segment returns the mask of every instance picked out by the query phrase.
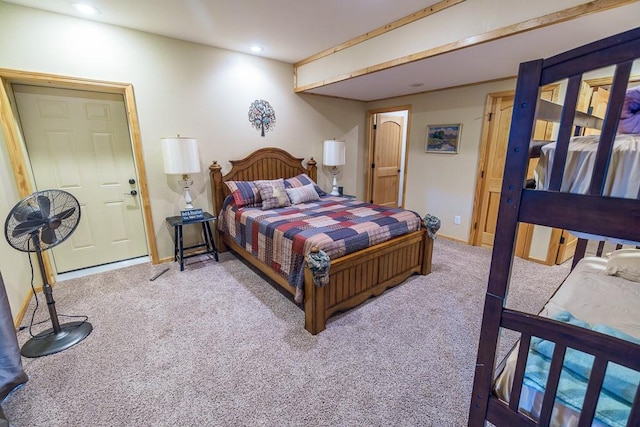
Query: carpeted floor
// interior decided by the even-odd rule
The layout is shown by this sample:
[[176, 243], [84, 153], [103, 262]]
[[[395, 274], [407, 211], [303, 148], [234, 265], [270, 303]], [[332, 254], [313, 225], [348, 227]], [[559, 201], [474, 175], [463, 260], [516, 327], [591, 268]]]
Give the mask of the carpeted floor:
[[[175, 265], [153, 282], [148, 279], [169, 265], [140, 265], [59, 283], [53, 290], [61, 323], [69, 321], [62, 314], [88, 315], [95, 330], [81, 343], [56, 355], [22, 360], [30, 381], [7, 398], [2, 406], [12, 426], [461, 426], [466, 422], [491, 251], [438, 238], [435, 243], [432, 275], [414, 277], [354, 310], [332, 317], [323, 333], [313, 337], [304, 328], [304, 312], [230, 253], [221, 254], [219, 264], [210, 259], [193, 259], [182, 273]], [[515, 259], [508, 306], [536, 313], [569, 271], [568, 265], [550, 267]], [[42, 301], [36, 320], [49, 318]], [[514, 339], [502, 341], [500, 354], [505, 354]], [[29, 338], [27, 329], [18, 333], [21, 344]], [[34, 333], [51, 325], [45, 322]]]

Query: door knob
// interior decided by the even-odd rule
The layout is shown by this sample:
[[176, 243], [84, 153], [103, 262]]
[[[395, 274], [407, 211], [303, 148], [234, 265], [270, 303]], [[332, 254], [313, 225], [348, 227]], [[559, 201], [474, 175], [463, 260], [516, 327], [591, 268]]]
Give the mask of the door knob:
[[136, 190], [132, 190], [128, 193], [124, 193], [124, 195], [128, 195], [135, 196], [138, 194]]
[[128, 180], [129, 185], [130, 184], [134, 184], [136, 183], [135, 179], [131, 178]]

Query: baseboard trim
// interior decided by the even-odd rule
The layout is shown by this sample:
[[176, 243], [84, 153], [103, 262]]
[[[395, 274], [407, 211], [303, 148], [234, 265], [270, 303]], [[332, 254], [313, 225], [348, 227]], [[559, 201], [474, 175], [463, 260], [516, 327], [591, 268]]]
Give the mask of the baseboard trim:
[[469, 242], [461, 239], [445, 235], [437, 234], [437, 238], [442, 238], [446, 240], [457, 242], [469, 245]]

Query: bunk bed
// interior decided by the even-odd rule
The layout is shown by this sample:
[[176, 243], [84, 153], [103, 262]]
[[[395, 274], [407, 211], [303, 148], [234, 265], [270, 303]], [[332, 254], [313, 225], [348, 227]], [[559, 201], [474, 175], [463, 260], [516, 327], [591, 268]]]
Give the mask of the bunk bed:
[[[316, 193], [324, 194], [317, 184], [317, 166], [312, 157], [304, 167], [302, 158], [298, 158], [279, 148], [267, 147], [256, 151], [243, 159], [230, 161], [232, 168], [227, 174], [222, 175], [222, 166], [215, 160], [210, 167], [210, 177], [214, 210], [220, 216], [216, 234], [220, 253], [230, 249], [258, 269], [285, 291], [291, 294], [298, 303], [304, 303], [305, 327], [313, 335], [325, 330], [327, 319], [335, 313], [358, 306], [372, 296], [378, 296], [387, 289], [403, 282], [413, 274], [425, 275], [431, 272], [433, 242], [421, 219], [413, 212], [400, 209], [385, 210], [385, 218], [380, 218], [381, 230], [364, 239], [354, 236], [355, 243], [341, 244], [338, 250], [334, 241], [342, 234], [353, 235], [354, 229], [361, 226], [355, 218], [358, 214], [348, 213], [352, 227], [349, 231], [336, 221], [330, 221], [336, 238], [324, 234], [317, 249], [326, 250], [331, 259], [328, 274], [318, 286], [310, 268], [302, 265], [302, 274], [284, 274], [294, 268], [282, 268], [268, 256], [261, 256], [266, 250], [257, 244], [266, 239], [266, 245], [273, 245], [274, 252], [298, 250], [291, 263], [302, 264], [300, 253], [307, 255], [313, 249], [309, 242], [297, 237], [278, 236], [271, 226], [277, 223], [287, 223], [288, 234], [299, 228], [308, 230], [314, 226], [305, 221], [306, 212], [298, 204], [286, 213], [289, 217], [296, 216], [300, 221], [276, 218], [277, 210], [288, 210], [287, 206], [269, 211], [250, 206], [241, 213], [230, 191], [229, 182], [234, 190], [237, 182], [254, 183], [258, 181], [283, 179], [291, 186], [313, 185]], [[334, 209], [378, 211], [386, 208], [327, 195], [322, 210], [336, 218], [346, 216]], [[255, 236], [241, 237], [240, 232], [258, 233], [258, 229], [271, 229], [272, 237]], [[392, 224], [396, 217], [412, 217], [412, 227]], [[245, 221], [236, 226], [221, 221]], [[366, 247], [364, 240], [376, 243]], [[310, 204], [321, 204], [314, 200]]]
[[[488, 421], [496, 426], [599, 425], [640, 426], [640, 395], [637, 391], [640, 368], [640, 320], [636, 314], [640, 309], [640, 279], [619, 274], [614, 268], [620, 252], [616, 251], [609, 260], [585, 256], [587, 239], [579, 240], [570, 274], [538, 315], [507, 309], [507, 299], [517, 226], [521, 222], [572, 230], [581, 233], [640, 243], [640, 194], [612, 195], [605, 191], [608, 173], [615, 165], [611, 160], [619, 124], [629, 116], [625, 99], [632, 70], [640, 55], [640, 27], [546, 59], [527, 62], [520, 65], [492, 258], [483, 314], [468, 422], [468, 426], [482, 426]], [[572, 192], [563, 187], [563, 180], [571, 177], [566, 167], [570, 141], [577, 125], [601, 129], [589, 180], [585, 193]], [[525, 181], [532, 146], [531, 137], [536, 120], [552, 120], [558, 123], [558, 135], [548, 180], [542, 188], [526, 188]], [[576, 112], [576, 106], [584, 73], [605, 68], [615, 68], [606, 114], [603, 120]], [[539, 99], [540, 87], [559, 82], [567, 86], [563, 105], [552, 105]], [[498, 344], [503, 329], [517, 332], [520, 341], [505, 361], [497, 362]], [[579, 386], [574, 384], [573, 406], [566, 398], [567, 377], [580, 372]], [[621, 398], [615, 373], [622, 369], [622, 378], [631, 379]], [[587, 362], [578, 367], [574, 364], [576, 355]], [[536, 357], [544, 359], [544, 364], [534, 365]], [[637, 249], [628, 249], [637, 260]], [[594, 307], [591, 313], [585, 313], [584, 307]], [[535, 387], [531, 381], [536, 375], [539, 380]]]

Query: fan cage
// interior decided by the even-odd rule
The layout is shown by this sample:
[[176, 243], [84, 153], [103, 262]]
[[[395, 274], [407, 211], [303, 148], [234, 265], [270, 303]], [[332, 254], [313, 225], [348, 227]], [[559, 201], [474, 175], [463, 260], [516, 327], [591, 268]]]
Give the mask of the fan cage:
[[[72, 194], [62, 190], [50, 189], [35, 192], [18, 202], [9, 213], [5, 222], [5, 238], [12, 247], [23, 252], [36, 252], [38, 245], [40, 250], [47, 250], [65, 241], [77, 227], [79, 223], [81, 212], [80, 206], [77, 200]], [[40, 226], [34, 226], [25, 231], [25, 224], [27, 220], [33, 223], [40, 222]], [[46, 205], [45, 198], [48, 202], [48, 210]], [[60, 218], [61, 214], [65, 214], [64, 218]], [[43, 233], [47, 233], [43, 238]]]

